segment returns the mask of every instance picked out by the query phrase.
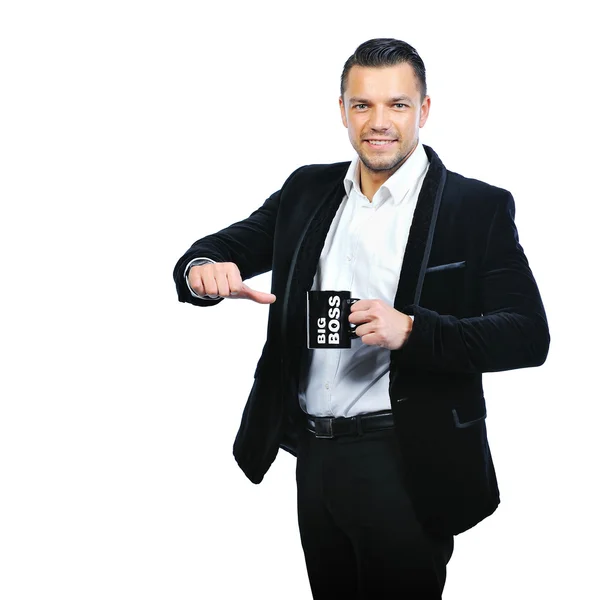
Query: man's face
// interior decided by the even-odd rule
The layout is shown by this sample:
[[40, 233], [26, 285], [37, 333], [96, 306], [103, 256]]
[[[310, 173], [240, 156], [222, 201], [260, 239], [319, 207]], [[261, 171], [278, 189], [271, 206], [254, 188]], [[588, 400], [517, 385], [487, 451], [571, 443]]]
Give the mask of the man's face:
[[348, 129], [350, 141], [366, 168], [373, 172], [388, 172], [388, 177], [397, 170], [414, 149], [418, 141], [419, 128], [424, 126], [429, 113], [430, 99], [427, 95], [422, 102], [417, 79], [412, 67], [409, 63], [402, 63], [394, 66], [375, 68], [354, 66], [350, 69], [344, 97], [339, 99], [342, 121]]

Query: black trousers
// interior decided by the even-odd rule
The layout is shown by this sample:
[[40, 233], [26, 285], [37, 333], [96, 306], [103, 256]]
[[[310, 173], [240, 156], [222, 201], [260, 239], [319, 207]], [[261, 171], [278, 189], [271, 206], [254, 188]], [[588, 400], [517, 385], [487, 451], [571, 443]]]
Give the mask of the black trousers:
[[453, 536], [440, 537], [426, 532], [416, 519], [404, 483], [402, 458], [394, 429], [320, 440], [308, 431], [302, 433], [298, 448], [297, 460], [298, 514], [300, 532], [313, 598], [318, 600], [417, 599], [440, 599], [446, 578], [446, 567], [453, 550]]

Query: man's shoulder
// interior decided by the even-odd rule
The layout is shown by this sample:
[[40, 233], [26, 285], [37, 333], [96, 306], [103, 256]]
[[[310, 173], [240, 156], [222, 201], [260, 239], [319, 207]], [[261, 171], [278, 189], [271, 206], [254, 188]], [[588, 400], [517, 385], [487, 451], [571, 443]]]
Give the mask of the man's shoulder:
[[462, 196], [482, 198], [487, 197], [494, 198], [505, 197], [511, 193], [508, 190], [483, 181], [478, 179], [467, 177], [453, 171], [447, 170], [447, 185], [459, 191]]
[[467, 177], [452, 171], [448, 170], [443, 200], [454, 206], [459, 210], [463, 210], [482, 219], [493, 216], [499, 210], [514, 213], [514, 200], [512, 195], [508, 190], [474, 178]]
[[288, 178], [285, 183], [284, 186], [297, 185], [305, 185], [309, 184], [316, 185], [331, 183], [337, 181], [342, 181], [348, 169], [350, 161], [323, 164], [314, 164], [304, 165], [295, 170]]

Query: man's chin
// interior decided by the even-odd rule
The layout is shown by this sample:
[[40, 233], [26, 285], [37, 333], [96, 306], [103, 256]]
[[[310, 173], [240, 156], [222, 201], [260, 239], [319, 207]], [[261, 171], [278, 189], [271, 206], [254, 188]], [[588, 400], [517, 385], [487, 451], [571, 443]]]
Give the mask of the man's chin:
[[360, 156], [361, 160], [366, 168], [371, 171], [375, 172], [379, 172], [392, 171], [398, 168], [402, 162], [403, 157], [395, 157], [391, 159], [376, 161], [371, 160], [367, 157]]

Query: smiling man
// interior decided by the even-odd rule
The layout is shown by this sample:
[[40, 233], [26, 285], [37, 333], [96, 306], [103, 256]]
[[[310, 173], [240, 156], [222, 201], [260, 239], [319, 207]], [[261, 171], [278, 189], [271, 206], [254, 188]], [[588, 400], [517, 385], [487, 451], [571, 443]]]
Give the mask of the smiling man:
[[[234, 456], [249, 479], [259, 484], [281, 448], [297, 456], [298, 521], [313, 598], [323, 599], [441, 598], [455, 536], [493, 513], [499, 503], [499, 493], [486, 434], [482, 373], [541, 365], [548, 353], [549, 335], [543, 304], [514, 226], [514, 201], [509, 191], [448, 171], [432, 148], [421, 144], [418, 131], [426, 124], [430, 108], [423, 61], [412, 46], [396, 39], [374, 39], [361, 44], [343, 66], [339, 103], [342, 120], [356, 154], [351, 162], [299, 167], [249, 218], [195, 242], [176, 264], [174, 275], [180, 301], [209, 307], [229, 298], [246, 298], [270, 306], [267, 337], [234, 446]], [[309, 290], [349, 290], [355, 299], [348, 321], [356, 327], [350, 349], [308, 349], [306, 343], [306, 295]], [[251, 289], [243, 281], [272, 269], [272, 294]]]
[[354, 66], [343, 74], [342, 94], [339, 100], [342, 120], [348, 131], [350, 140], [360, 159], [360, 178], [362, 192], [370, 199], [383, 183], [396, 172], [415, 150], [419, 141], [419, 129], [425, 125], [429, 114], [430, 98], [426, 95], [423, 66], [423, 82], [419, 81], [412, 65], [407, 62], [378, 68]]

